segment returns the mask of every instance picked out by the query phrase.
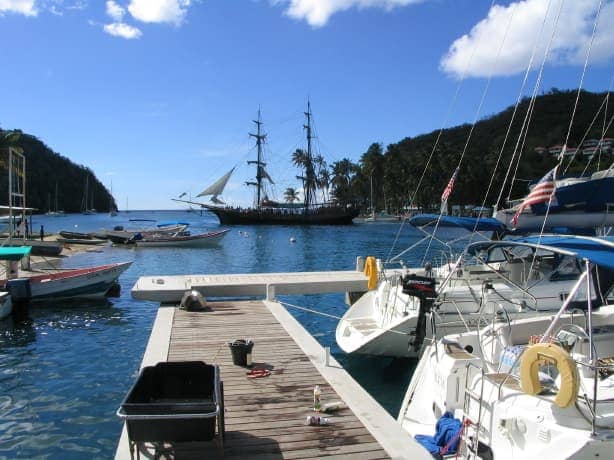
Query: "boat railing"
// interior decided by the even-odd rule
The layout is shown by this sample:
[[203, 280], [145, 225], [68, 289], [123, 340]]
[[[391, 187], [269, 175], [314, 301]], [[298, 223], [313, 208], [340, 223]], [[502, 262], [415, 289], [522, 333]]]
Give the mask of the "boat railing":
[[[485, 372], [484, 367], [473, 362], [468, 362], [466, 366], [465, 381], [465, 388], [463, 404], [463, 411], [465, 419], [468, 419], [475, 428], [475, 434], [473, 438], [469, 437], [471, 441], [471, 446], [468, 445], [466, 439], [464, 439], [465, 445], [470, 450], [475, 453], [477, 453], [479, 444], [480, 432], [482, 429], [482, 420], [484, 405], [484, 384]], [[480, 387], [479, 394], [473, 391], [469, 385], [470, 379], [476, 375], [480, 375]], [[470, 419], [470, 411], [471, 401], [476, 401], [478, 405], [478, 416], [476, 421]], [[476, 372], [471, 372], [471, 367], [478, 371]]]
[[481, 262], [493, 272], [495, 276], [496, 276], [528, 296], [534, 301], [535, 305], [537, 305], [537, 298], [530, 292], [524, 287], [513, 281], [483, 259], [476, 255], [477, 260]]

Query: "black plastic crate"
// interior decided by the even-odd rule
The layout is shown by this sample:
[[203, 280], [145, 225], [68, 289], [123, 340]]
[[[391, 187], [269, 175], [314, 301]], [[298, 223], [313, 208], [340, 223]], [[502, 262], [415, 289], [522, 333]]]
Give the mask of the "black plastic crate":
[[143, 368], [138, 378], [126, 397], [120, 408], [121, 416], [125, 418], [129, 439], [135, 442], [146, 442], [165, 441], [172, 442], [205, 441], [213, 439], [215, 434], [217, 404], [215, 387], [218, 377], [215, 366], [199, 361], [189, 361], [187, 362], [163, 362]]

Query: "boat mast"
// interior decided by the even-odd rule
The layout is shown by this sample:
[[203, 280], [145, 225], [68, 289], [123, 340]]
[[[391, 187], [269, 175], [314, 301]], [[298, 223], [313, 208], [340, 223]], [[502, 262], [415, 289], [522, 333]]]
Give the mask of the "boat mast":
[[262, 160], [262, 151], [264, 142], [266, 138], [266, 134], [261, 132], [261, 124], [262, 126], [260, 107], [258, 113], [258, 120], [253, 120], [257, 128], [256, 134], [250, 132], [248, 136], [256, 138], [257, 152], [257, 161], [248, 161], [247, 164], [256, 164], [256, 182], [246, 182], [246, 184], [256, 186], [257, 191], [256, 194], [257, 199], [256, 206], [259, 210], [261, 206], [261, 196], [263, 173], [263, 167], [267, 165]]
[[307, 155], [305, 167], [305, 203], [305, 209], [309, 208], [312, 201], [314, 174], [313, 168], [312, 147], [312, 139], [313, 139], [311, 123], [312, 114], [311, 113], [310, 102], [308, 99], [308, 110], [304, 113], [307, 120], [307, 124], [303, 126], [306, 131], [307, 143]]

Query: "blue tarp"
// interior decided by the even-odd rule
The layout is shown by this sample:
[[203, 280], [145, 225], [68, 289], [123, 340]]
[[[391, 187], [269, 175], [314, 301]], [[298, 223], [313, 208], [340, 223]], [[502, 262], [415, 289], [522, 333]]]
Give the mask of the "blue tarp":
[[454, 418], [452, 412], [445, 412], [437, 422], [436, 427], [436, 432], [434, 436], [422, 435], [416, 435], [415, 439], [436, 458], [441, 458], [441, 449], [448, 446], [446, 454], [454, 454], [457, 450], [460, 439], [460, 433], [462, 424], [460, 420]]
[[17, 246], [15, 247], [0, 247], [0, 260], [7, 260], [16, 261], [20, 260], [27, 255], [31, 253], [31, 246]]
[[436, 214], [419, 214], [410, 218], [408, 222], [413, 226], [420, 227], [427, 225], [435, 225], [439, 218], [439, 227], [460, 227], [470, 231], [487, 231], [502, 232], [506, 230], [506, 226], [501, 222], [496, 219], [484, 217], [479, 218], [450, 216], [440, 216]]
[[157, 227], [171, 226], [176, 225], [190, 225], [189, 222], [175, 221], [165, 221], [157, 224]]
[[516, 245], [529, 245], [533, 246], [538, 245], [557, 252], [572, 254], [579, 259], [587, 259], [594, 264], [610, 269], [614, 269], [614, 238], [610, 237], [597, 238], [578, 236], [545, 235], [541, 237], [535, 236], [527, 237], [514, 240], [495, 242], [478, 242], [471, 245], [466, 249], [469, 254], [473, 254], [496, 247], [502, 247]]

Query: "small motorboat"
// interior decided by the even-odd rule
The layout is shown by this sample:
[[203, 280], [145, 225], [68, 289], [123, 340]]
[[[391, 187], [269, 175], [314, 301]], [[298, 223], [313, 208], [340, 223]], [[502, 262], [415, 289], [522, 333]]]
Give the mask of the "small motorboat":
[[194, 235], [178, 234], [172, 235], [155, 233], [136, 240], [135, 241], [137, 247], [188, 247], [192, 248], [207, 247], [211, 247], [217, 245], [221, 240], [229, 231], [227, 228], [223, 230]]
[[77, 240], [77, 239], [82, 240], [90, 240], [95, 238], [91, 235], [92, 234], [86, 233], [67, 231], [60, 231], [59, 234], [62, 238], [66, 239]]
[[9, 261], [8, 279], [0, 279], [0, 289], [8, 291], [12, 300], [29, 301], [34, 301], [50, 299], [79, 298], [95, 298], [104, 297], [116, 283], [120, 275], [131, 266], [132, 262], [123, 262], [91, 267], [51, 270], [22, 270], [19, 266], [19, 261], [31, 253], [31, 249], [28, 245], [20, 247], [0, 247], [0, 260]]

